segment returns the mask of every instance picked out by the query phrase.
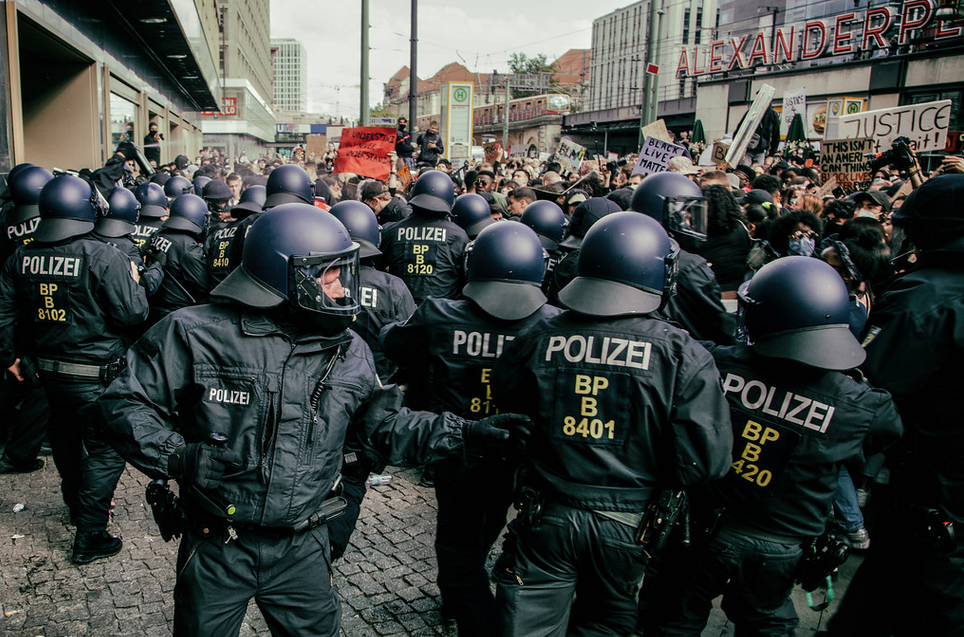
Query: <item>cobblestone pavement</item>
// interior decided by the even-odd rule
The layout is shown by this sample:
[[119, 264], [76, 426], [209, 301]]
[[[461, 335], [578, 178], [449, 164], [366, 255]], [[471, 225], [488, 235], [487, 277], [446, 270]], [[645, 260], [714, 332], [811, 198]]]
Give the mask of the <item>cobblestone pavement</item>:
[[[166, 637], [172, 633], [175, 542], [166, 543], [159, 537], [143, 495], [148, 478], [128, 466], [115, 493], [115, 521], [110, 530], [125, 540], [120, 555], [79, 567], [69, 561], [74, 528], [67, 525], [67, 514], [60, 497], [58, 476], [49, 455], [44, 468], [32, 474], [0, 477], [0, 636], [35, 637], [135, 635], [139, 637]], [[389, 468], [395, 479], [390, 485], [370, 487], [349, 551], [335, 565], [335, 582], [343, 603], [342, 635], [353, 637], [414, 636], [456, 636], [455, 628], [442, 626], [435, 575], [434, 540], [435, 499], [433, 491], [418, 485], [418, 470]], [[795, 598], [802, 623], [797, 635], [813, 635], [830, 611], [815, 613], [806, 608], [802, 592], [797, 591]], [[245, 637], [269, 635], [265, 623], [255, 605], [250, 605], [240, 636]], [[734, 632], [719, 610], [715, 610], [703, 636], [730, 636]], [[853, 566], [852, 559], [841, 580], [847, 581]]]

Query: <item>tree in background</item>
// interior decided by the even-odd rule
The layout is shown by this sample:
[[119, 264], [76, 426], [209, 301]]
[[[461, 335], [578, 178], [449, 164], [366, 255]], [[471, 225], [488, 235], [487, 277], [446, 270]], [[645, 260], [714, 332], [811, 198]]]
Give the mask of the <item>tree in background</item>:
[[[523, 53], [512, 53], [507, 63], [512, 74], [535, 74], [544, 73], [553, 74], [557, 71], [553, 63], [549, 63], [546, 54], [540, 54], [530, 57]], [[541, 94], [543, 91], [514, 89], [512, 92], [512, 99]], [[550, 79], [550, 86], [555, 86], [558, 84], [554, 78]]]

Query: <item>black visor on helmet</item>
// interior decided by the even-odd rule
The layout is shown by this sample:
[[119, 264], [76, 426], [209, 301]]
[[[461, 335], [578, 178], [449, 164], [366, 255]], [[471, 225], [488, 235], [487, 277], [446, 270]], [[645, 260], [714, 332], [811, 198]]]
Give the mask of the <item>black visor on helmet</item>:
[[315, 313], [339, 317], [353, 317], [360, 310], [358, 288], [358, 243], [353, 243], [352, 250], [336, 255], [292, 256], [289, 261], [290, 274], [292, 282], [292, 301], [296, 306]]
[[664, 214], [665, 226], [670, 232], [688, 235], [700, 240], [705, 240], [707, 235], [708, 215], [706, 200], [701, 197], [667, 197], [664, 202]]

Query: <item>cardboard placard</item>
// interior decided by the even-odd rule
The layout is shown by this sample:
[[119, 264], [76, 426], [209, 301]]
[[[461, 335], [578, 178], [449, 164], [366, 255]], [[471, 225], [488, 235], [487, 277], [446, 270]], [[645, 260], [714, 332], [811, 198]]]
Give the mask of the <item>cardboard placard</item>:
[[832, 176], [828, 179], [826, 179], [820, 189], [816, 192], [816, 196], [822, 199], [822, 198], [833, 195], [832, 192], [838, 185], [835, 177]]
[[320, 161], [327, 148], [327, 135], [321, 134], [310, 134], [306, 136], [306, 152], [309, 157], [314, 154], [316, 161]]
[[909, 137], [912, 146], [917, 153], [944, 150], [952, 111], [952, 103], [950, 99], [877, 110], [841, 116], [838, 120], [837, 127], [839, 139], [854, 139], [871, 138], [874, 143], [873, 152], [882, 153], [889, 149], [894, 139], [900, 136]]
[[685, 151], [683, 147], [652, 137], [646, 137], [639, 153], [639, 157], [631, 175], [648, 175], [653, 173], [664, 172], [668, 163], [672, 158], [683, 155]]
[[725, 158], [725, 162], [729, 167], [734, 168], [742, 162], [748, 145], [768, 108], [775, 93], [774, 87], [764, 83], [759, 90], [734, 138]]
[[388, 156], [394, 149], [396, 138], [395, 130], [385, 127], [358, 127], [347, 128], [342, 131], [340, 144], [334, 166], [334, 173], [351, 173], [377, 179], [386, 179], [390, 174]]
[[652, 137], [668, 143], [672, 143], [672, 139], [669, 134], [668, 130], [663, 119], [659, 119], [642, 127], [642, 133], [644, 137]]
[[577, 144], [567, 137], [563, 137], [555, 154], [556, 158], [567, 172], [574, 173], [578, 173], [585, 154], [585, 147]]
[[722, 142], [716, 142], [713, 144], [711, 157], [714, 165], [726, 162], [726, 155], [730, 147], [730, 144], [726, 144]]
[[826, 140], [822, 143], [820, 160], [821, 172], [826, 177], [833, 177], [838, 185], [846, 190], [853, 192], [863, 190], [869, 187], [872, 179], [869, 167], [870, 159], [867, 155], [873, 152], [873, 139], [845, 139], [843, 140]]

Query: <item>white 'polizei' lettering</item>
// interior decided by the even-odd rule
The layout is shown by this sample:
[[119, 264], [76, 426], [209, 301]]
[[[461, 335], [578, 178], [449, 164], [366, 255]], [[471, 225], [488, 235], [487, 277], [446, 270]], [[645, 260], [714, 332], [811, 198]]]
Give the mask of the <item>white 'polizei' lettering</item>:
[[479, 332], [467, 332], [460, 330], [453, 331], [452, 350], [453, 355], [466, 355], [474, 357], [491, 358], [497, 358], [501, 355], [504, 345], [516, 338], [510, 335], [494, 334]]
[[544, 360], [548, 362], [552, 361], [554, 356], [560, 356], [570, 363], [578, 363], [582, 362], [617, 367], [625, 367], [643, 370], [649, 370], [651, 355], [651, 343], [612, 337], [573, 335], [569, 336], [553, 336], [549, 338]]
[[827, 430], [835, 411], [835, 407], [805, 396], [772, 387], [758, 380], [747, 381], [741, 376], [731, 373], [727, 373], [723, 384], [724, 394], [738, 394], [740, 403], [749, 411], [757, 411], [792, 424], [823, 433]]
[[22, 258], [21, 273], [25, 275], [43, 275], [73, 277], [78, 277], [80, 272], [81, 258], [77, 257], [68, 257], [48, 255], [24, 255]]
[[424, 227], [403, 227], [398, 229], [397, 239], [403, 241], [421, 241], [446, 242], [446, 228]]
[[250, 404], [250, 393], [245, 391], [217, 388], [211, 387], [208, 392], [207, 401], [230, 404], [246, 405]]
[[18, 224], [9, 226], [7, 228], [7, 238], [11, 240], [17, 239], [31, 235], [37, 228], [40, 221], [40, 217], [34, 217]]

